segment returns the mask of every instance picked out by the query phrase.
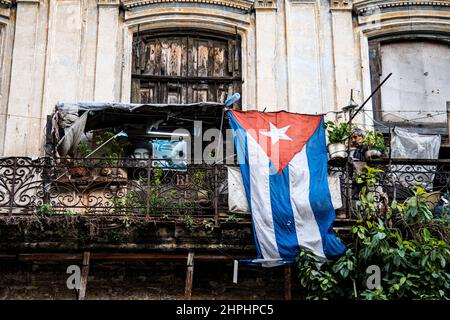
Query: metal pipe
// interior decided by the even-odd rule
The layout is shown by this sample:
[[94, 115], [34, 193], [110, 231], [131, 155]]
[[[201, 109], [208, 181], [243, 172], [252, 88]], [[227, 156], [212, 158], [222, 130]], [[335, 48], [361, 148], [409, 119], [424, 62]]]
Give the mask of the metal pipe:
[[367, 103], [381, 87], [392, 75], [392, 73], [390, 73], [375, 89], [371, 94], [363, 103], [357, 110], [353, 115], [353, 116], [350, 117], [350, 121], [358, 114]]

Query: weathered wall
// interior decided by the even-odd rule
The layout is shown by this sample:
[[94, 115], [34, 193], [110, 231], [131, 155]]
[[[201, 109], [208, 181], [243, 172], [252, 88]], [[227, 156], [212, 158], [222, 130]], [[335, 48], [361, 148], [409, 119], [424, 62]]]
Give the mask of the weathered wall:
[[[86, 293], [86, 299], [90, 300], [103, 299], [138, 300], [183, 299], [186, 274], [186, 268], [185, 263], [155, 262], [131, 263], [113, 264], [109, 263], [93, 264], [90, 267]], [[284, 299], [284, 268], [265, 269], [252, 267], [240, 267], [238, 275], [238, 284], [233, 284], [233, 263], [215, 263], [197, 262], [194, 266], [194, 273], [192, 293], [192, 299], [202, 299], [206, 300], [219, 299], [249, 300], [254, 299]], [[76, 299], [75, 292], [67, 288], [66, 283], [68, 275], [66, 271], [68, 265], [62, 264], [58, 265], [3, 263], [0, 266], [0, 299], [52, 299], [56, 300], [67, 299], [72, 300]], [[292, 273], [292, 299], [301, 299], [302, 295], [297, 278], [297, 274], [294, 269]]]
[[[42, 156], [45, 123], [56, 102], [66, 100], [101, 100], [129, 102], [131, 89], [131, 58], [133, 35], [139, 27], [141, 31], [165, 28], [193, 28], [226, 32], [233, 34], [237, 31], [241, 37], [243, 74], [242, 101], [245, 109], [285, 110], [306, 113], [322, 113], [332, 110], [339, 110], [349, 102], [350, 89], [354, 89], [354, 100], [360, 104], [371, 92], [368, 46], [370, 40], [381, 37], [390, 38], [420, 36], [429, 39], [448, 39], [450, 34], [450, 6], [448, 0], [424, 2], [416, 1], [356, 0], [182, 0], [147, 1], [129, 0], [5, 0], [0, 2], [1, 51], [0, 156]], [[371, 118], [361, 114], [356, 121], [361, 124], [371, 124]]]

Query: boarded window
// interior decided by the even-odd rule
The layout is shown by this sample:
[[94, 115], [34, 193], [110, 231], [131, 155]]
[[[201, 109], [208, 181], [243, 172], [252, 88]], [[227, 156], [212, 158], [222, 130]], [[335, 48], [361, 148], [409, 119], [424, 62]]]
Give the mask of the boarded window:
[[370, 49], [372, 85], [374, 87], [392, 71], [392, 76], [382, 88], [379, 95], [375, 96], [374, 103], [375, 117], [379, 120], [400, 123], [405, 123], [409, 125], [445, 123], [447, 118], [446, 109], [447, 101], [450, 101], [450, 45], [446, 43], [441, 43], [426, 41], [406, 41], [402, 42], [381, 43], [375, 42], [371, 44]]
[[191, 103], [208, 101], [215, 102], [224, 102], [227, 96], [234, 92], [241, 92], [241, 68], [240, 41], [237, 36], [226, 36], [198, 33], [159, 33], [152, 32], [152, 35], [140, 34], [135, 35], [135, 41], [133, 57], [132, 94], [132, 103]]

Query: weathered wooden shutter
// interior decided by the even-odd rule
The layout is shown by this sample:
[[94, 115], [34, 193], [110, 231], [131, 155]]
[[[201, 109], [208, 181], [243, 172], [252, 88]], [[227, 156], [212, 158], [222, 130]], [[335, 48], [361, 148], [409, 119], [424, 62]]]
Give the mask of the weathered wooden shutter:
[[[372, 90], [376, 88], [379, 85], [382, 74], [382, 64], [381, 57], [380, 42], [376, 41], [370, 41], [369, 44], [369, 60], [371, 79], [371, 84]], [[382, 120], [381, 105], [381, 90], [379, 90], [372, 98], [374, 116], [376, 120]]]
[[142, 36], [141, 46], [134, 49], [140, 53], [132, 56], [138, 61], [133, 63], [132, 103], [189, 103], [206, 101], [223, 102], [230, 93], [241, 92], [241, 79], [240, 44], [231, 39], [210, 37], [195, 34], [181, 35], [169, 35], [161, 36]]

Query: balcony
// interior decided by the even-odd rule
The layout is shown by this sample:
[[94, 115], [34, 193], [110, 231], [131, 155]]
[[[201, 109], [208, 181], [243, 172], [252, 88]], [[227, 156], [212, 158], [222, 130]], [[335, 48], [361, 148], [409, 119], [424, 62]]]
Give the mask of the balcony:
[[[191, 164], [180, 170], [167, 170], [160, 168], [155, 160], [119, 159], [95, 158], [91, 159], [13, 158], [0, 159], [0, 246], [6, 250], [29, 249], [53, 249], [76, 250], [82, 249], [161, 250], [227, 250], [254, 254], [250, 213], [232, 213], [228, 207], [227, 165]], [[383, 170], [378, 174], [379, 180], [374, 191], [376, 202], [381, 205], [396, 200], [400, 202], [413, 195], [411, 188], [419, 185], [429, 193], [430, 207], [434, 208], [442, 195], [447, 194], [450, 178], [450, 160], [389, 160], [372, 161], [369, 166]], [[338, 184], [330, 188], [333, 197], [337, 215], [335, 229], [344, 240], [354, 220], [361, 214], [354, 207], [361, 187], [355, 182], [356, 166], [350, 165], [329, 166], [330, 176], [334, 176]]]

